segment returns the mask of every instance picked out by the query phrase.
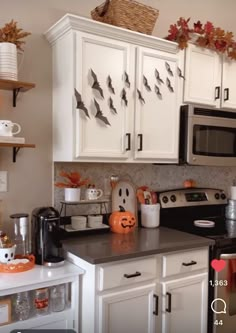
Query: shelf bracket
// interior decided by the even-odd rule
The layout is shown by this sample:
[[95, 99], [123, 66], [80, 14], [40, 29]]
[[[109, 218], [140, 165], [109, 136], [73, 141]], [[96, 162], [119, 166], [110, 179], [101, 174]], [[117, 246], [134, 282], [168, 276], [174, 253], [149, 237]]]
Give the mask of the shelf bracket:
[[18, 87], [20, 88], [14, 88], [13, 91], [13, 107], [16, 107], [16, 100], [21, 88], [23, 87]]
[[18, 152], [19, 152], [20, 148], [21, 147], [13, 147], [13, 160], [14, 164], [16, 161], [16, 157]]

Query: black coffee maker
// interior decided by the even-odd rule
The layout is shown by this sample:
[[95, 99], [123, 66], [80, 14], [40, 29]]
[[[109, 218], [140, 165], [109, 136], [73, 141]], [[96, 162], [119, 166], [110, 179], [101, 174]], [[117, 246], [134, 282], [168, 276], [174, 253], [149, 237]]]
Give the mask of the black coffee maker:
[[62, 245], [59, 237], [60, 215], [58, 211], [52, 207], [40, 207], [34, 209], [32, 213], [32, 251], [35, 256], [36, 260], [36, 264], [48, 266], [59, 266], [64, 263], [64, 259], [62, 256]]

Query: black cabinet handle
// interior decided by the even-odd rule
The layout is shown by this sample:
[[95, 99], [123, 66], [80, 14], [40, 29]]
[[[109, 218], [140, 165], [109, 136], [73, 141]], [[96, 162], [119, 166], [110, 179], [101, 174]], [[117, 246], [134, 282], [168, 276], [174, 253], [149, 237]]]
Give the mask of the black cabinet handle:
[[138, 151], [142, 151], [143, 149], [143, 135], [142, 134], [138, 134], [138, 136], [140, 139], [140, 144], [138, 150]]
[[126, 133], [126, 135], [128, 139], [128, 144], [126, 150], [126, 151], [130, 151], [131, 149], [131, 133]]
[[224, 101], [230, 100], [229, 99], [229, 88], [225, 88], [224, 91]]
[[166, 295], [168, 298], [168, 308], [167, 306], [166, 311], [170, 313], [171, 311], [171, 297], [172, 297], [171, 293], [167, 292]]
[[124, 274], [124, 277], [129, 278], [138, 277], [136, 276], [141, 276], [141, 273], [137, 271], [135, 272], [137, 273], [131, 274]]
[[182, 263], [183, 266], [190, 266], [195, 265], [198, 263], [196, 261], [192, 261], [188, 263]]
[[220, 86], [216, 86], [215, 89], [215, 100], [219, 99], [220, 97]]
[[155, 300], [155, 308], [153, 312], [154, 315], [158, 316], [158, 307], [159, 309], [158, 305], [159, 303], [159, 299], [158, 295], [154, 294], [153, 296]]

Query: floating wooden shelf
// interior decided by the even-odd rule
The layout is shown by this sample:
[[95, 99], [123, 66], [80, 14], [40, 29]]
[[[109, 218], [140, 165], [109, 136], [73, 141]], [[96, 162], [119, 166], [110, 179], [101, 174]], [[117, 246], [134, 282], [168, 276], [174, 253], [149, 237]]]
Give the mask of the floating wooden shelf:
[[22, 148], [35, 148], [35, 144], [28, 144], [12, 143], [2, 143], [4, 142], [0, 143], [0, 147], [13, 147], [13, 162], [16, 162], [16, 158], [17, 154], [21, 147]]
[[23, 92], [25, 92], [35, 87], [35, 84], [21, 81], [8, 80], [4, 79], [0, 79], [0, 90], [12, 90], [13, 92], [13, 107], [17, 106], [16, 105], [16, 102], [17, 96], [20, 91]]

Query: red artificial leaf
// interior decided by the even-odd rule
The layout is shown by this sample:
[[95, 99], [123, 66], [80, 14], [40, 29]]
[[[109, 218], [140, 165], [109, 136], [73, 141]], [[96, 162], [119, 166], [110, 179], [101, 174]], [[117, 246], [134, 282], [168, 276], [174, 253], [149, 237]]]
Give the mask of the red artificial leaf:
[[207, 22], [204, 26], [204, 31], [208, 34], [212, 33], [214, 31], [214, 27], [212, 23], [208, 21]]
[[198, 22], [194, 23], [194, 32], [199, 33], [200, 33], [200, 34], [204, 32], [203, 28], [202, 27], [202, 23], [200, 21], [196, 21]]

